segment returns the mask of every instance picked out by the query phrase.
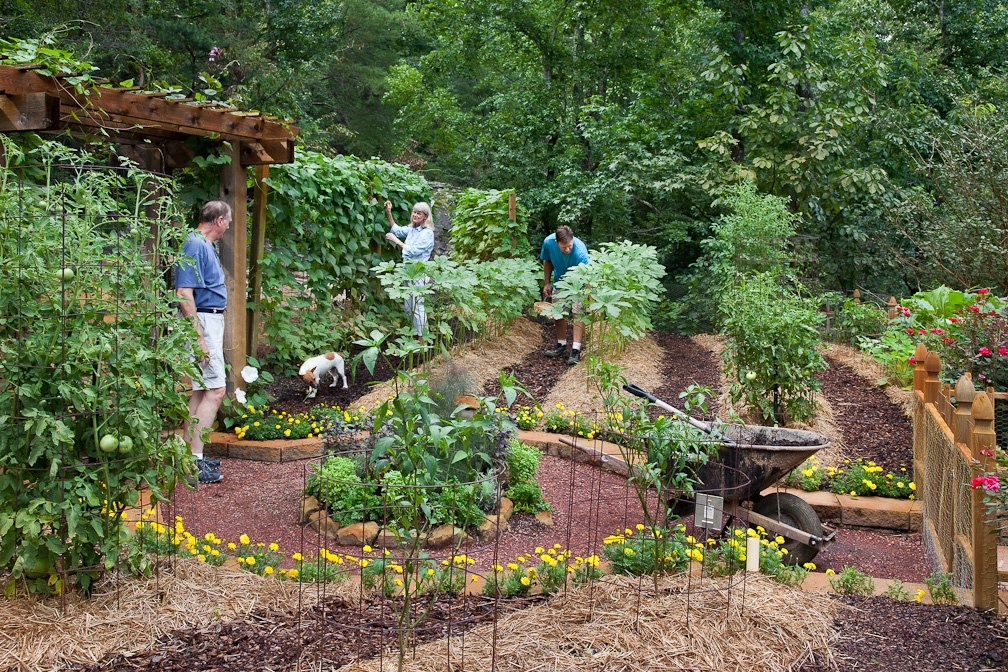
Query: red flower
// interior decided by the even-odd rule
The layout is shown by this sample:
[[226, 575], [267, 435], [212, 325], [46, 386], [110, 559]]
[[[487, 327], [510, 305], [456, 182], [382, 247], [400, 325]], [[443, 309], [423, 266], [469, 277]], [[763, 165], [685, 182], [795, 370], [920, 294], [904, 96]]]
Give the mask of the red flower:
[[1008, 356], [1008, 347], [1004, 346], [999, 346], [997, 350], [998, 354], [1001, 356]]
[[938, 335], [945, 333], [944, 329], [938, 328], [931, 328], [931, 333]]
[[912, 336], [916, 333], [914, 329], [912, 328], [907, 328], [906, 331], [907, 334]]
[[971, 481], [971, 485], [973, 489], [977, 489], [981, 487], [986, 491], [991, 492], [999, 492], [1000, 484], [997, 476], [989, 475], [974, 477]]
[[984, 295], [988, 294], [990, 290], [988, 289], [990, 288], [982, 288], [978, 290], [977, 289], [977, 294]]
[[969, 305], [969, 310], [975, 313], [980, 313], [980, 309], [978, 306], [974, 305]]
[[989, 357], [991, 355], [991, 351], [990, 348], [986, 347], [982, 347], [978, 349], [978, 354], [985, 357]]
[[961, 320], [957, 317], [952, 317], [948, 318], [950, 323], [957, 323]]

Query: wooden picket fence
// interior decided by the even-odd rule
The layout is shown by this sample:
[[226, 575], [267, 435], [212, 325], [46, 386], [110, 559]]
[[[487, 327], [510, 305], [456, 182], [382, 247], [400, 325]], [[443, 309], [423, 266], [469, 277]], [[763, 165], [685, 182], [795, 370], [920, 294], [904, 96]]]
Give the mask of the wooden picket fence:
[[941, 362], [937, 354], [919, 344], [915, 353], [913, 419], [914, 478], [923, 508], [923, 543], [935, 568], [950, 573], [961, 602], [982, 609], [998, 609], [997, 535], [995, 525], [987, 518], [982, 488], [974, 489], [971, 484], [973, 478], [995, 470], [994, 390], [977, 391], [968, 373], [959, 378], [954, 388], [939, 381]]

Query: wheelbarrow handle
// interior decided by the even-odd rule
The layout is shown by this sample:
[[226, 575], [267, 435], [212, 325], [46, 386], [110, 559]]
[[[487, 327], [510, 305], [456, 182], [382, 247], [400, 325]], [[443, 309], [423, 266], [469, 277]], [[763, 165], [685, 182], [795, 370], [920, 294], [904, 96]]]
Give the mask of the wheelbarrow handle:
[[[652, 394], [632, 383], [627, 383], [623, 385], [623, 389], [633, 395], [647, 400], [651, 403], [673, 414], [698, 429], [709, 435], [714, 435], [711, 425], [694, 418], [680, 409], [673, 406], [659, 399]], [[722, 441], [725, 445], [736, 445], [733, 441], [720, 437]]]

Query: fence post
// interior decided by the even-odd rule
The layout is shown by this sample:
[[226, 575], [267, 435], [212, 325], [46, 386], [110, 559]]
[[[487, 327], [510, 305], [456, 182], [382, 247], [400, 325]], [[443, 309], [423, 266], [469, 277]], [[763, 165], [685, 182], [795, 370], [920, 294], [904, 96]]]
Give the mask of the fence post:
[[888, 302], [888, 317], [890, 321], [896, 318], [896, 309], [898, 304], [894, 296], [890, 296]]
[[960, 376], [955, 387], [956, 409], [954, 414], [955, 421], [952, 427], [955, 442], [971, 445], [972, 417], [971, 413], [976, 393], [969, 371]]
[[[983, 488], [975, 488], [972, 493], [972, 531], [974, 570], [974, 607], [987, 610], [998, 609], [997, 537], [994, 526], [987, 520]], [[974, 425], [971, 446], [973, 458], [979, 463], [975, 471], [985, 474], [990, 473], [993, 462], [993, 455], [996, 439], [993, 427], [994, 412], [992, 402], [986, 393], [980, 391], [976, 396], [972, 410]]]
[[861, 291], [858, 289], [854, 289], [853, 292], [853, 300], [855, 304], [860, 304], [861, 302]]
[[925, 403], [935, 404], [937, 400], [941, 385], [938, 376], [941, 366], [940, 359], [936, 353], [932, 352], [928, 352], [925, 362], [926, 377], [924, 384], [924, 399]]
[[924, 392], [924, 383], [926, 379], [925, 361], [927, 357], [928, 353], [927, 349], [923, 343], [918, 343], [914, 355], [913, 388], [916, 391]]

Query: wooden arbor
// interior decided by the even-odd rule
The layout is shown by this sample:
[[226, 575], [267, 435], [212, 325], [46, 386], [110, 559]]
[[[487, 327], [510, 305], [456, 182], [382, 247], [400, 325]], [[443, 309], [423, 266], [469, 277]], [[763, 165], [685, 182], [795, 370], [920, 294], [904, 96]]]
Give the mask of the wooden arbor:
[[78, 90], [64, 78], [38, 75], [35, 66], [0, 66], [0, 132], [32, 131], [42, 133], [67, 133], [76, 137], [104, 137], [116, 142], [118, 153], [137, 162], [142, 169], [167, 173], [186, 166], [197, 154], [185, 141], [195, 137], [230, 144], [231, 164], [222, 168], [219, 184], [220, 199], [232, 205], [233, 224], [219, 245], [229, 293], [229, 309], [225, 316], [225, 355], [232, 368], [228, 386], [230, 394], [245, 363], [251, 337], [256, 331], [256, 312], [247, 310], [246, 283], [249, 261], [247, 257], [248, 203], [246, 168], [255, 166], [255, 183], [252, 235], [253, 298], [257, 301], [260, 289], [255, 268], [262, 253], [266, 208], [265, 178], [270, 164], [293, 162], [297, 128], [278, 119], [236, 110], [213, 102], [195, 102], [190, 99], [174, 98], [162, 93], [94, 85]]

